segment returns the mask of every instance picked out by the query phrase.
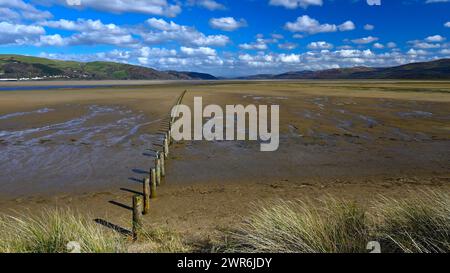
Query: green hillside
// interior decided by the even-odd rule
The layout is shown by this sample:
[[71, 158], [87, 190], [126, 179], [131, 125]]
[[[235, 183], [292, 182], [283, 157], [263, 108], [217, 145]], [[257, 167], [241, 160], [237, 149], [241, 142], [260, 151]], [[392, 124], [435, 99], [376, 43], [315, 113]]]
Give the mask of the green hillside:
[[188, 72], [183, 72], [171, 73], [163, 72], [150, 68], [126, 64], [110, 62], [99, 62], [101, 61], [82, 63], [84, 62], [66, 61], [55, 60], [30, 56], [14, 55], [0, 55], [0, 78], [9, 79], [25, 78], [64, 79], [108, 80], [151, 80], [204, 79], [198, 75], [208, 79], [215, 79], [215, 77], [208, 74], [194, 73], [195, 77], [191, 77]]

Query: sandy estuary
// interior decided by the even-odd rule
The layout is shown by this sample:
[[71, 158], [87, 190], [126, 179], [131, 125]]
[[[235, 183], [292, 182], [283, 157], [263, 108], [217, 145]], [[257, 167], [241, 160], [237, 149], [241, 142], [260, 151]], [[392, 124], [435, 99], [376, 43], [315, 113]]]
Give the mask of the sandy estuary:
[[41, 87], [34, 91], [30, 83], [1, 86], [0, 97], [0, 209], [3, 213], [21, 210], [33, 211], [46, 207], [69, 207], [126, 227], [129, 223], [131, 196], [142, 189], [142, 181], [151, 166], [161, 120], [166, 117], [179, 94], [187, 90], [183, 103], [192, 107], [195, 96], [202, 96], [204, 104], [253, 104], [280, 105], [280, 146], [276, 152], [260, 152], [258, 141], [183, 141], [174, 143], [167, 166], [167, 175], [158, 197], [152, 205], [152, 216], [148, 224], [167, 227], [184, 233], [194, 241], [214, 235], [218, 229], [235, 225], [248, 213], [255, 202], [277, 199], [293, 200], [330, 194], [363, 202], [377, 194], [400, 195], [405, 191], [429, 188], [448, 190], [450, 185], [450, 82], [345, 81], [263, 82], [214, 82], [100, 83], [84, 83], [85, 88], [77, 87], [80, 83], [67, 83], [66, 88], [58, 88], [65, 83], [51, 83], [54, 87], [43, 90], [46, 83], [35, 83]]

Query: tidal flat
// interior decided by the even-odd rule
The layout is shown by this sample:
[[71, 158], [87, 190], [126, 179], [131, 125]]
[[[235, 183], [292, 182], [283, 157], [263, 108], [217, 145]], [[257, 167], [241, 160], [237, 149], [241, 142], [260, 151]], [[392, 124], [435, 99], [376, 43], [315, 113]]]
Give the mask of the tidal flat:
[[[7, 213], [41, 210], [50, 207], [66, 207], [104, 219], [127, 228], [130, 224], [130, 210], [131, 196], [142, 189], [142, 181], [152, 164], [152, 152], [159, 137], [160, 121], [167, 116], [174, 102], [183, 91], [188, 90], [182, 102], [192, 107], [195, 96], [202, 96], [204, 104], [216, 104], [223, 107], [228, 104], [280, 104], [280, 148], [275, 152], [260, 152], [258, 141], [185, 141], [174, 143], [166, 167], [167, 173], [157, 199], [153, 200], [150, 225], [163, 226], [180, 232], [193, 240], [214, 235], [219, 229], [236, 225], [251, 211], [252, 203], [273, 200], [300, 200], [306, 197], [314, 198], [331, 194], [363, 203], [377, 195], [401, 196], [407, 190], [417, 191], [430, 188], [444, 192], [450, 190], [450, 82], [444, 81], [235, 81], [159, 82], [74, 82], [2, 83], [0, 97], [0, 212]], [[26, 90], [5, 90], [18, 86], [27, 86]], [[43, 91], [43, 86], [58, 86]]]

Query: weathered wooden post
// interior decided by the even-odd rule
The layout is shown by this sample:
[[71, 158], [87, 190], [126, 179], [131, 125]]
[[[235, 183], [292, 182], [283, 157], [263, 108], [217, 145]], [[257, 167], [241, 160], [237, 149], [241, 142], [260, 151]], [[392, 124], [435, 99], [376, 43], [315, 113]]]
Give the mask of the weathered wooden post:
[[165, 177], [165, 157], [166, 156], [162, 155], [160, 157], [160, 165], [161, 177]]
[[143, 227], [142, 221], [143, 201], [141, 196], [139, 195], [134, 195], [133, 198], [133, 211], [132, 228], [132, 232], [133, 240], [137, 240], [137, 239], [139, 235], [142, 231], [142, 225]]
[[150, 198], [153, 199], [157, 197], [156, 189], [157, 187], [156, 175], [156, 171], [153, 167], [151, 170], [151, 183]]
[[167, 158], [169, 154], [169, 147], [167, 135], [166, 136], [164, 139], [164, 157]]
[[157, 186], [160, 186], [161, 182], [161, 163], [160, 158], [161, 156], [159, 151], [157, 151], [156, 154], [155, 162], [156, 180]]
[[144, 202], [143, 215], [149, 214], [148, 213], [150, 208], [150, 178], [144, 178], [143, 195], [144, 193]]
[[170, 127], [167, 133], [168, 145], [170, 146], [172, 144], [171, 133], [171, 129]]

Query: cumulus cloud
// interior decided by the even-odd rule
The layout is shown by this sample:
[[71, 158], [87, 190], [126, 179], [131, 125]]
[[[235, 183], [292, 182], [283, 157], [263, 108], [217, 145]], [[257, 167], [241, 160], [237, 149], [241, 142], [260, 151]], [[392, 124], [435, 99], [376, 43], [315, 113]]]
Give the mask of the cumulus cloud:
[[446, 40], [446, 38], [441, 36], [442, 35], [433, 35], [435, 36], [430, 36], [426, 38], [425, 37], [425, 41], [430, 42], [444, 42], [442, 41]]
[[286, 42], [288, 43], [283, 43], [278, 45], [279, 48], [281, 49], [288, 50], [292, 50], [298, 47], [298, 44], [294, 43]]
[[450, 20], [449, 22], [447, 22], [443, 25], [446, 27], [450, 28]]
[[350, 31], [355, 29], [355, 24], [351, 21], [347, 21], [342, 24], [338, 26], [339, 31]]
[[307, 47], [312, 50], [316, 50], [329, 49], [333, 48], [333, 45], [330, 43], [323, 41], [320, 41], [316, 42], [311, 42]]
[[51, 13], [47, 11], [43, 11], [36, 8], [32, 5], [25, 2], [21, 0], [0, 0], [0, 15], [3, 21], [8, 21], [12, 20], [15, 21], [20, 19], [33, 20], [43, 20], [48, 19], [52, 17]]
[[369, 44], [379, 40], [379, 38], [370, 36], [362, 38], [352, 40], [353, 43], [358, 44]]
[[200, 32], [193, 27], [185, 26], [177, 24], [172, 21], [168, 22], [163, 19], [151, 18], [147, 20], [147, 24], [151, 27], [150, 31], [145, 31], [138, 32], [143, 38], [146, 43], [151, 44], [164, 43], [172, 41], [176, 41], [184, 45], [207, 46], [224, 46], [230, 42], [229, 36], [221, 35], [206, 35]]
[[181, 47], [180, 49], [182, 53], [183, 53], [189, 56], [216, 56], [217, 54], [216, 50], [208, 47], [191, 48], [189, 47]]
[[295, 9], [299, 7], [306, 8], [309, 6], [320, 6], [324, 3], [323, 2], [322, 0], [270, 0], [269, 4], [275, 6], [282, 6], [288, 9]]
[[450, 0], [426, 0], [425, 4], [426, 2], [426, 4], [437, 3], [443, 3], [450, 2]]
[[263, 39], [257, 39], [257, 41], [253, 43], [247, 43], [241, 44], [238, 46], [242, 49], [249, 50], [264, 50], [268, 49], [268, 47], [266, 43]]
[[115, 13], [122, 13], [131, 12], [147, 14], [164, 16], [171, 17], [175, 17], [181, 12], [181, 8], [179, 4], [175, 4], [170, 3], [166, 0], [132, 0], [134, 1], [126, 0], [81, 0], [81, 5], [70, 5], [67, 0], [36, 0], [36, 2], [41, 3], [63, 5], [67, 7], [78, 8], [90, 8], [95, 9], [101, 11]]
[[308, 16], [309, 15], [304, 15], [297, 18], [296, 22], [288, 22], [284, 25], [286, 29], [292, 32], [301, 32], [311, 34], [322, 33], [326, 32], [347, 31], [355, 29], [355, 24], [351, 21], [347, 21], [340, 25], [330, 24], [322, 24], [317, 20]]
[[205, 8], [212, 11], [215, 10], [224, 10], [225, 8], [226, 7], [222, 4], [214, 0], [189, 0], [188, 3], [188, 5], [193, 6], [197, 6]]
[[445, 38], [439, 35], [433, 35], [435, 36], [430, 36], [422, 40], [416, 40], [408, 41], [408, 43], [412, 45], [413, 48], [420, 49], [433, 49], [440, 48], [441, 46], [441, 42], [445, 41]]
[[264, 50], [268, 49], [268, 44], [275, 43], [278, 41], [278, 40], [274, 38], [270, 39], [265, 39], [263, 35], [262, 34], [258, 34], [256, 37], [256, 41], [252, 43], [247, 43], [241, 44], [238, 46], [242, 49], [247, 50]]
[[388, 42], [387, 45], [388, 48], [396, 48], [397, 46], [397, 44], [393, 42]]
[[364, 25], [364, 29], [368, 31], [370, 31], [374, 29], [375, 28], [374, 25], [369, 24], [365, 24], [367, 25]]
[[52, 28], [78, 32], [69, 37], [63, 38], [59, 43], [59, 45], [83, 45], [104, 44], [124, 46], [130, 45], [136, 43], [129, 30], [113, 24], [104, 24], [101, 20], [79, 19], [75, 21], [62, 19], [55, 21], [45, 21], [40, 23], [40, 25]]
[[9, 45], [16, 44], [14, 45], [32, 44], [38, 42], [41, 35], [45, 35], [45, 29], [40, 26], [17, 24], [6, 22], [0, 22], [0, 44], [5, 45]]
[[374, 48], [379, 49], [383, 49], [385, 46], [383, 44], [379, 43], [375, 43], [373, 46]]
[[422, 49], [417, 49], [419, 50], [414, 49], [410, 49], [407, 53], [409, 55], [415, 56], [422, 55], [427, 55], [430, 54], [426, 51]]
[[243, 27], [247, 26], [247, 22], [243, 19], [237, 20], [232, 17], [223, 17], [221, 18], [211, 18], [209, 21], [210, 26], [213, 28], [222, 30], [227, 31], [234, 31], [242, 27]]

